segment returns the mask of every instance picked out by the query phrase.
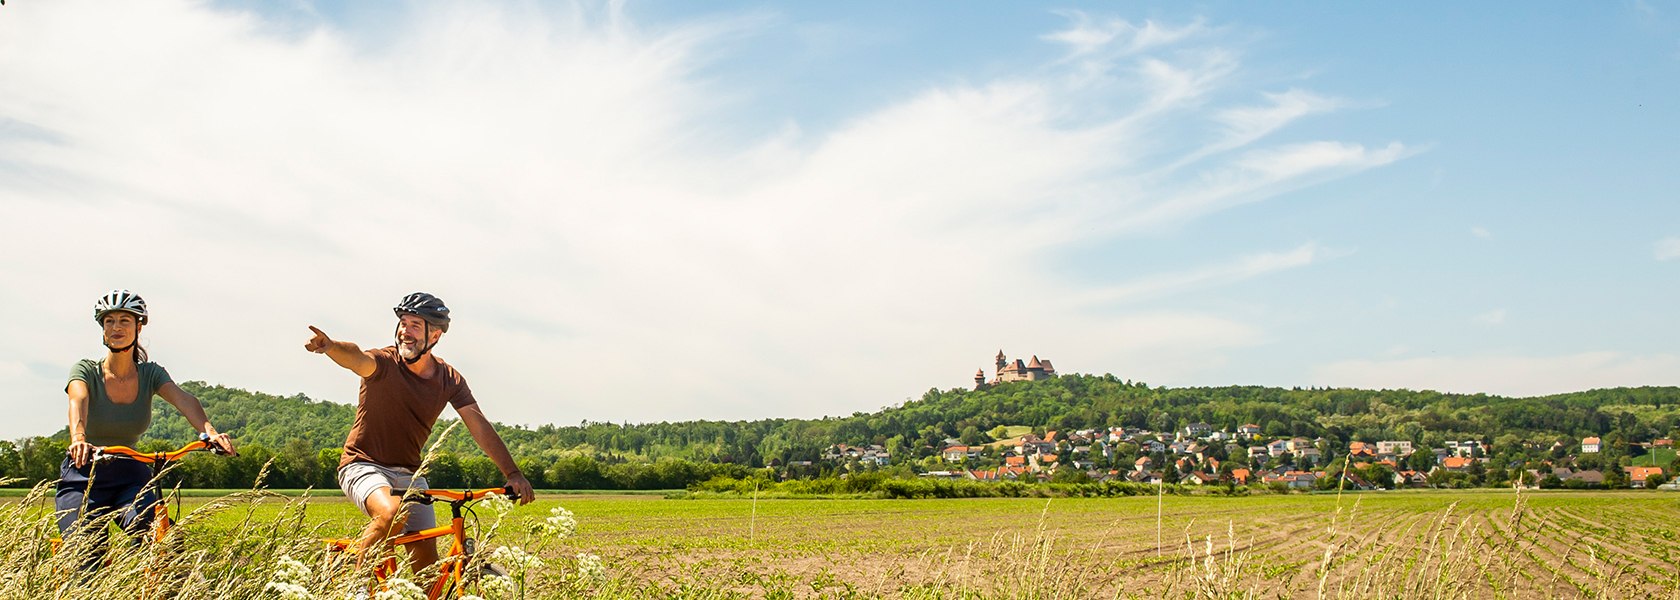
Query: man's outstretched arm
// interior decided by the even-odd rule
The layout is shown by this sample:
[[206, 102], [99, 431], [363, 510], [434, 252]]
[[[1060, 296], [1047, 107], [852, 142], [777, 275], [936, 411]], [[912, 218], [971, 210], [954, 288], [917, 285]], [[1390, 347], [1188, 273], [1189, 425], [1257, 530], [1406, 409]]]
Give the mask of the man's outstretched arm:
[[362, 351], [356, 344], [346, 341], [334, 341], [318, 328], [309, 325], [313, 335], [305, 346], [306, 350], [317, 353], [325, 354], [337, 364], [364, 378], [371, 376], [378, 365], [373, 358]]
[[479, 447], [497, 466], [507, 479], [507, 484], [519, 497], [518, 503], [523, 504], [532, 502], [534, 492], [532, 486], [528, 480], [520, 471], [510, 453], [490, 422], [483, 414], [476, 403], [456, 410], [458, 414]]

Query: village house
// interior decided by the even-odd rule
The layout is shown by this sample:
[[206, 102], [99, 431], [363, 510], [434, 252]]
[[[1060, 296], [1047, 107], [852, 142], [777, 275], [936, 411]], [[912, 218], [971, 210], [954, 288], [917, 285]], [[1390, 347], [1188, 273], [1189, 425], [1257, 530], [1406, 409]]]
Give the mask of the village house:
[[1244, 424], [1238, 428], [1237, 433], [1250, 439], [1257, 439], [1262, 435], [1262, 431], [1259, 425], [1253, 424]]
[[864, 447], [852, 446], [845, 444], [836, 444], [824, 450], [823, 459], [831, 461], [856, 460], [864, 464], [872, 464], [878, 466], [886, 466], [890, 461], [890, 454], [882, 445], [874, 444]]
[[1349, 443], [1349, 456], [1356, 457], [1374, 457], [1377, 453], [1374, 445], [1359, 441], [1353, 441]]
[[1596, 453], [1600, 452], [1601, 446], [1601, 441], [1599, 437], [1585, 437], [1581, 443], [1581, 453]]
[[1287, 440], [1280, 439], [1265, 445], [1270, 456], [1276, 457], [1290, 452], [1290, 442]]
[[1427, 475], [1418, 471], [1412, 470], [1403, 470], [1394, 472], [1394, 480], [1397, 487], [1428, 487]]
[[1307, 471], [1288, 471], [1282, 474], [1269, 474], [1262, 477], [1263, 482], [1269, 485], [1276, 483], [1282, 484], [1292, 489], [1311, 489], [1316, 481], [1317, 477], [1315, 473]]
[[1440, 468], [1453, 472], [1462, 472], [1467, 471], [1469, 466], [1474, 462], [1474, 459], [1456, 456], [1450, 456], [1443, 459], [1440, 464]]
[[1202, 438], [1209, 435], [1213, 431], [1211, 425], [1201, 422], [1188, 424], [1184, 429], [1184, 432], [1187, 437], [1194, 438]]
[[946, 447], [942, 452], [943, 459], [949, 462], [961, 462], [967, 460], [971, 460], [978, 459], [985, 447], [980, 446], [959, 446]]
[[1663, 468], [1652, 466], [1631, 466], [1622, 468], [1628, 477], [1631, 487], [1636, 488], [1647, 488], [1647, 481], [1650, 476], [1663, 474]]
[[1392, 455], [1400, 457], [1404, 457], [1412, 453], [1413, 449], [1413, 445], [1411, 441], [1402, 441], [1380, 441], [1376, 443], [1376, 452], [1380, 455]]
[[1467, 441], [1448, 441], [1444, 443], [1453, 456], [1471, 458], [1486, 455], [1485, 448], [1479, 441], [1471, 440]]

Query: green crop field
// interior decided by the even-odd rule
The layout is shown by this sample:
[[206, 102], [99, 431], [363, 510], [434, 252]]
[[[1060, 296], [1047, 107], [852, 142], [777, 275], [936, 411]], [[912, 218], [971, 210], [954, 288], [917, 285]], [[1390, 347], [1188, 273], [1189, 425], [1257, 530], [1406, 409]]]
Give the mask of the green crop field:
[[[509, 511], [487, 546], [520, 544], [544, 557], [546, 574], [533, 575], [524, 597], [803, 598], [1080, 598], [1226, 597], [1447, 598], [1674, 597], [1679, 593], [1680, 494], [1652, 492], [1407, 492], [1301, 495], [1083, 499], [824, 500], [664, 499], [655, 496], [551, 495]], [[308, 500], [274, 496], [182, 500], [189, 515], [182, 530], [189, 547], [215, 548], [213, 555], [248, 555], [264, 548], [315, 564], [322, 559], [308, 539], [353, 534], [363, 519], [341, 496]], [[528, 532], [558, 505], [573, 511], [577, 533], [553, 542], [534, 541]], [[599, 555], [606, 575], [581, 586], [575, 574], [578, 553]], [[17, 520], [40, 514], [12, 498], [0, 503]], [[272, 556], [244, 568], [246, 578], [263, 579]], [[248, 541], [284, 531], [292, 543], [266, 545]], [[481, 522], [495, 522], [495, 512], [480, 508]]]

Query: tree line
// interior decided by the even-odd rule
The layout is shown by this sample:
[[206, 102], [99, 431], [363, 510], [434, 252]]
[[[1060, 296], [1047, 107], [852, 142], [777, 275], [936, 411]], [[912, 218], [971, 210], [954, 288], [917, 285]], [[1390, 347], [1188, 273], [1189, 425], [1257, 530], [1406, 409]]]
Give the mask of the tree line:
[[[1490, 446], [1499, 465], [1540, 459], [1589, 435], [1604, 437], [1605, 452], [1589, 460], [1612, 467], [1639, 453], [1638, 443], [1672, 435], [1680, 424], [1680, 387], [1615, 388], [1530, 398], [1423, 391], [1239, 386], [1191, 388], [1155, 387], [1110, 376], [1071, 374], [1043, 381], [1009, 383], [982, 389], [929, 390], [919, 398], [873, 412], [815, 419], [767, 419], [751, 421], [696, 421], [623, 424], [585, 421], [577, 425], [545, 425], [533, 428], [497, 425], [514, 458], [534, 484], [549, 489], [667, 489], [688, 487], [719, 476], [742, 478], [751, 470], [777, 466], [804, 479], [831, 476], [859, 467], [824, 461], [825, 450], [837, 444], [883, 446], [905, 473], [933, 464], [947, 440], [976, 444], [988, 441], [999, 426], [1028, 426], [1038, 432], [1121, 427], [1170, 432], [1198, 422], [1231, 429], [1243, 424], [1259, 424], [1267, 437], [1323, 437], [1331, 448], [1345, 448], [1348, 441], [1410, 440], [1420, 448], [1439, 447], [1445, 440], [1478, 440]], [[200, 399], [220, 429], [234, 436], [242, 448], [240, 457], [193, 456], [176, 471], [187, 487], [247, 488], [267, 463], [266, 485], [278, 488], [333, 487], [339, 448], [354, 416], [353, 406], [316, 400], [303, 395], [280, 396], [197, 382], [181, 384]], [[458, 487], [500, 484], [500, 475], [463, 431], [438, 443], [430, 474], [433, 486]], [[68, 432], [0, 443], [0, 478], [18, 478], [17, 486], [56, 478]], [[189, 424], [165, 404], [156, 402], [153, 425], [140, 444], [143, 450], [170, 449], [194, 438]], [[446, 418], [434, 432], [434, 441], [449, 422]], [[812, 465], [789, 471], [787, 465]]]

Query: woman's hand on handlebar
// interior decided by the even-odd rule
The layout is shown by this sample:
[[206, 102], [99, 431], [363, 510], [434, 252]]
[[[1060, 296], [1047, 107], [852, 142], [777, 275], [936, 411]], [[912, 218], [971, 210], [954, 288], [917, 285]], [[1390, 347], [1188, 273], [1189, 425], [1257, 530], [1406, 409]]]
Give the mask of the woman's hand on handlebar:
[[84, 440], [72, 442], [67, 449], [67, 453], [70, 457], [73, 466], [77, 468], [82, 468], [87, 466], [91, 462], [94, 455], [98, 448], [90, 444]]
[[201, 435], [201, 439], [211, 446], [216, 453], [231, 456], [237, 456], [237, 452], [230, 436], [224, 433], [217, 432], [212, 434], [208, 433]]

